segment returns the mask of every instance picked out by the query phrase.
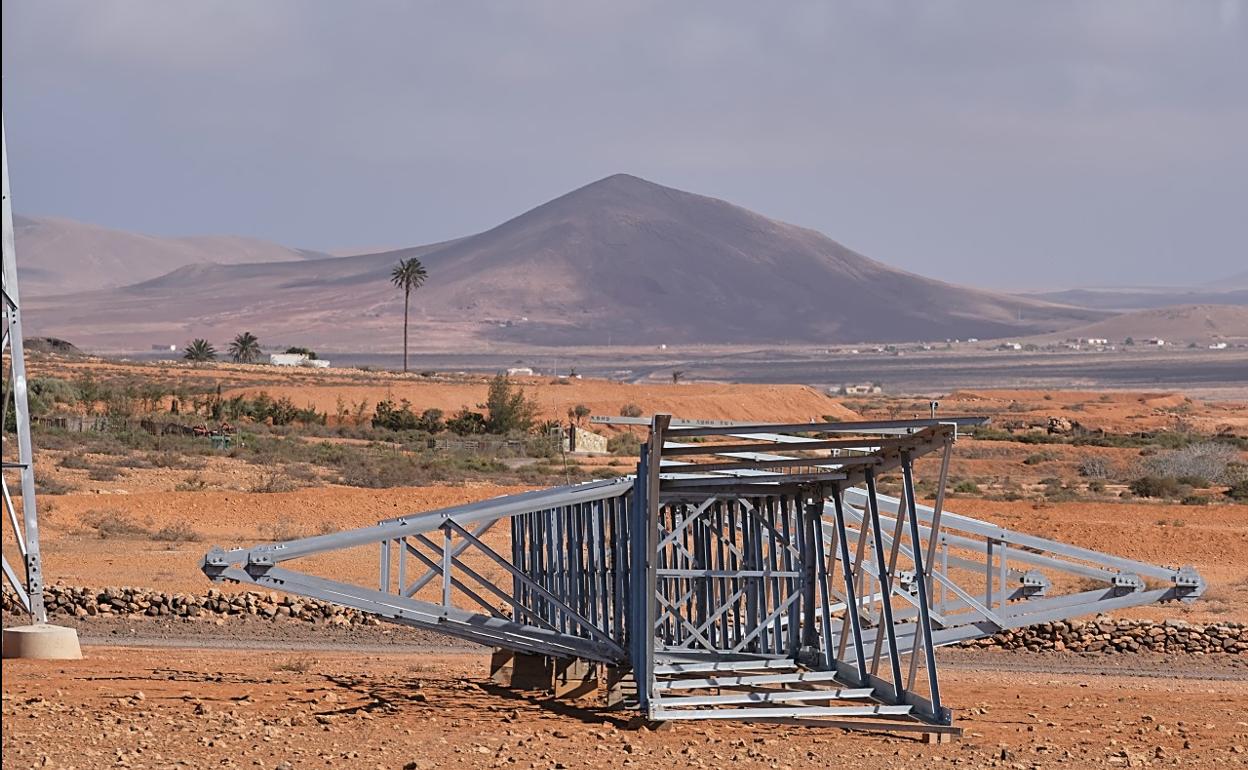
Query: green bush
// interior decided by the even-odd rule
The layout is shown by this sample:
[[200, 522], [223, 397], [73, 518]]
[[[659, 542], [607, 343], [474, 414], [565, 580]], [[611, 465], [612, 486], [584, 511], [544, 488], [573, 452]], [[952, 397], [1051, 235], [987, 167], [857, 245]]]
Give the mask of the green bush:
[[641, 417], [644, 413], [641, 407], [634, 403], [628, 403], [621, 407], [619, 414], [623, 417], [636, 418]]
[[1243, 502], [1248, 502], [1248, 479], [1241, 479], [1229, 488], [1226, 492], [1226, 496], [1236, 501]]
[[1184, 492], [1184, 488], [1177, 479], [1172, 477], [1144, 476], [1130, 482], [1129, 488], [1132, 493], [1140, 497], [1155, 498], [1171, 498], [1178, 497]]
[[1208, 497], [1204, 495], [1190, 494], [1183, 497], [1180, 501], [1182, 505], [1191, 505], [1196, 506], [1207, 505], [1210, 501]]
[[970, 479], [959, 481], [954, 487], [954, 492], [962, 494], [978, 494], [981, 490], [977, 483]]
[[378, 401], [372, 420], [372, 427], [377, 428], [382, 428], [394, 431], [414, 430], [418, 428], [421, 419], [411, 410], [411, 403], [404, 398], [396, 408], [392, 401], [386, 400]]

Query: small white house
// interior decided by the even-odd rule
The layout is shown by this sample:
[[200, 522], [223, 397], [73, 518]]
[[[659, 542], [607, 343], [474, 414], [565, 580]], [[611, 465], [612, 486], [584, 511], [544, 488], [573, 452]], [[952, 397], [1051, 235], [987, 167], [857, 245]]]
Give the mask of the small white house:
[[530, 376], [534, 375], [534, 370], [530, 367], [513, 367], [506, 370], [507, 376]]
[[1225, 342], [1216, 342], [1209, 345], [1208, 348], [1212, 350], [1218, 350], [1227, 349], [1229, 343]]
[[330, 366], [330, 361], [323, 359], [312, 359], [308, 355], [301, 353], [278, 353], [270, 355], [270, 364], [276, 366], [300, 366], [318, 368], [326, 368]]
[[1166, 344], [1163, 338], [1151, 338], [1145, 341], [1145, 345], [1160, 347]]
[[1105, 338], [1081, 338], [1079, 342], [1089, 345], [1097, 345], [1101, 346], [1108, 345], [1109, 340]]
[[1007, 350], [1011, 350], [1018, 351], [1022, 350], [1022, 344], [1015, 342], [1005, 342], [1000, 345], [1000, 349]]

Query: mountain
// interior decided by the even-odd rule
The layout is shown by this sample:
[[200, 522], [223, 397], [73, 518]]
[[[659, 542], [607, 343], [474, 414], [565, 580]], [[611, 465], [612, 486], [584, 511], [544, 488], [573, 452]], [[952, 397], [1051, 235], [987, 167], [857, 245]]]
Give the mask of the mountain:
[[1131, 336], [1138, 342], [1151, 338], [1161, 338], [1169, 344], [1187, 343], [1205, 344], [1217, 341], [1224, 341], [1233, 344], [1248, 342], [1248, 307], [1228, 305], [1188, 305], [1144, 310], [1119, 315], [1091, 324], [1062, 331], [1062, 337], [1103, 338], [1118, 343]]
[[186, 265], [198, 263], [253, 263], [302, 260], [311, 256], [325, 256], [256, 239], [232, 236], [208, 236], [169, 238], [127, 232], [57, 217], [34, 217], [14, 216], [14, 229], [22, 296], [42, 296], [116, 287], [149, 279]]
[[1026, 297], [1061, 304], [1120, 313], [1138, 310], [1183, 305], [1211, 304], [1248, 306], [1248, 273], [1198, 288], [1194, 287], [1142, 287], [1084, 288], [1019, 295]]
[[394, 351], [399, 344], [402, 296], [389, 285], [388, 272], [399, 258], [416, 255], [426, 264], [431, 279], [413, 301], [413, 339], [424, 348], [493, 343], [555, 345], [881, 341], [1010, 336], [1051, 331], [1103, 318], [1104, 313], [961, 287], [901, 271], [862, 256], [815, 231], [775, 221], [723, 201], [665, 187], [621, 173], [580, 188], [484, 232], [448, 242], [369, 255], [243, 265], [192, 265], [128, 287], [27, 302], [27, 323], [41, 334], [56, 334], [97, 349], [146, 349], [149, 343], [180, 342], [194, 335], [221, 341], [246, 328], [267, 340], [305, 343], [329, 350]]

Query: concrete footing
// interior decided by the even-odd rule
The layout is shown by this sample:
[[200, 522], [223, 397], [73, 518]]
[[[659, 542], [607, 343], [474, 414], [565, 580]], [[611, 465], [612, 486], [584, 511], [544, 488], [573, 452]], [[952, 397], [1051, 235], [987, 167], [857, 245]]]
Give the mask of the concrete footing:
[[82, 657], [77, 631], [72, 628], [46, 624], [29, 625], [4, 628], [2, 640], [2, 658], [46, 659], [53, 660], [76, 660]]

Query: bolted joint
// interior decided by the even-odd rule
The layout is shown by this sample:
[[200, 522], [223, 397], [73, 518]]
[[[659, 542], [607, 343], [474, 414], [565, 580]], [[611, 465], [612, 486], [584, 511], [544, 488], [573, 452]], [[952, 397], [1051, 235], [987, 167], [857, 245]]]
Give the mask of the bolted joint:
[[1047, 577], [1037, 570], [1028, 570], [1021, 575], [1019, 579], [1019, 584], [1024, 598], [1041, 597], [1045, 595], [1052, 584]]
[[1194, 601], [1203, 594], [1207, 586], [1203, 577], [1190, 565], [1185, 565], [1174, 573], [1173, 580], [1177, 593], [1182, 601], [1189, 602]]
[[1133, 591], [1142, 590], [1145, 586], [1143, 580], [1137, 575], [1133, 573], [1120, 572], [1113, 576], [1111, 583], [1115, 589], [1126, 591]]

